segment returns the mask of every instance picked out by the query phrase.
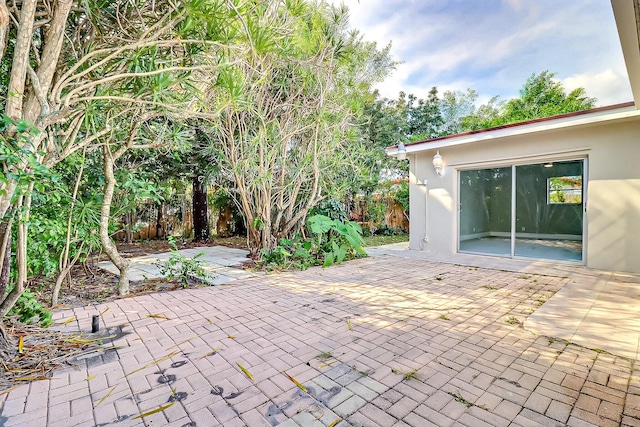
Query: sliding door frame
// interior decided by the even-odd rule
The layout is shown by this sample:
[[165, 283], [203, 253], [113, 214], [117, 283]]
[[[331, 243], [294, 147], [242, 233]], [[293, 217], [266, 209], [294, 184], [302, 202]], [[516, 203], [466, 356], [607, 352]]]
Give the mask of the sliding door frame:
[[[459, 168], [455, 168], [457, 183], [457, 203], [458, 207], [457, 212], [456, 248], [458, 253], [464, 253], [491, 256], [506, 257], [503, 255], [499, 255], [487, 253], [464, 251], [460, 250], [461, 242], [461, 218], [463, 201], [461, 199], [461, 172], [477, 170], [511, 167], [511, 207], [510, 254], [508, 257], [514, 259], [539, 259], [535, 258], [524, 257], [515, 255], [516, 245], [516, 224], [517, 216], [516, 211], [517, 185], [516, 167], [520, 166], [533, 165], [551, 162], [582, 161], [582, 200], [581, 204], [582, 214], [582, 231], [581, 248], [582, 252], [580, 261], [571, 261], [550, 259], [555, 262], [563, 262], [586, 265], [588, 243], [586, 238], [588, 235], [587, 206], [588, 190], [588, 157], [586, 154], [559, 158], [547, 158], [523, 159], [506, 163], [502, 162], [495, 164], [481, 164]], [[545, 258], [541, 260], [551, 260]]]

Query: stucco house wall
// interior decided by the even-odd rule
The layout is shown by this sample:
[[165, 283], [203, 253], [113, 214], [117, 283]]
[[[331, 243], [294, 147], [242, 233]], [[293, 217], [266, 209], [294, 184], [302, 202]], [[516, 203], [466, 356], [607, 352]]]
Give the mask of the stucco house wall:
[[[631, 115], [611, 120], [592, 122], [581, 120], [579, 124], [557, 128], [537, 125], [535, 132], [521, 133], [505, 130], [470, 136], [462, 136], [440, 141], [422, 143], [417, 147], [408, 146], [410, 165], [410, 208], [411, 214], [410, 249], [447, 254], [457, 252], [459, 206], [458, 175], [460, 170], [475, 169], [579, 159], [585, 159], [585, 231], [583, 243], [585, 247], [585, 263], [588, 267], [616, 271], [640, 272], [640, 115]], [[445, 173], [441, 177], [435, 173], [432, 161], [437, 148], [445, 161]]]

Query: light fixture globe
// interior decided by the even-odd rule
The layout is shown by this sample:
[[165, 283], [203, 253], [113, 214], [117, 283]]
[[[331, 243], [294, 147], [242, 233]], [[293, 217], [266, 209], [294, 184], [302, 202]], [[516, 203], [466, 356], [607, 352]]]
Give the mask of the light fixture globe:
[[397, 160], [405, 160], [407, 155], [406, 149], [404, 144], [402, 142], [398, 142], [396, 156]]
[[435, 171], [437, 175], [442, 176], [444, 173], [444, 163], [443, 159], [438, 150], [433, 159], [433, 164]]

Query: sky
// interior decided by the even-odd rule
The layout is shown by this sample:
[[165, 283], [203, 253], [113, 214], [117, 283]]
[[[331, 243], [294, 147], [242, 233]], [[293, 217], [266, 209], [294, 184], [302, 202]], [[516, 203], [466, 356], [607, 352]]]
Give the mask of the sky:
[[479, 95], [478, 103], [484, 103], [497, 94], [503, 101], [518, 96], [520, 88], [532, 74], [548, 70], [555, 73], [568, 91], [583, 86], [589, 96], [597, 98], [597, 106], [610, 105], [633, 100], [610, 2], [606, 0], [329, 0], [335, 4], [344, 3], [349, 9], [351, 27], [363, 33], [365, 40], [374, 41], [382, 48], [392, 41], [391, 54], [396, 61], [402, 61], [393, 74], [376, 87], [385, 98], [397, 98], [399, 92], [413, 93], [420, 98], [426, 98], [431, 87], [436, 86], [440, 94], [446, 90], [458, 90], [475, 89]]

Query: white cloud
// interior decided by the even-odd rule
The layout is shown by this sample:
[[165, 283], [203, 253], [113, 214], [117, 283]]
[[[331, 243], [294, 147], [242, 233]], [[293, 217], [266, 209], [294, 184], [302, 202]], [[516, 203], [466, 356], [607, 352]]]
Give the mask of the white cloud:
[[520, 88], [531, 74], [549, 70], [570, 89], [579, 86], [585, 87], [589, 96], [597, 97], [599, 106], [632, 99], [610, 3], [599, 0], [566, 1], [550, 0], [503, 0], [496, 2], [433, 0], [343, 0], [350, 10], [352, 27], [361, 30], [367, 40], [376, 41], [381, 47], [392, 41], [391, 53], [396, 60], [403, 61], [392, 76], [377, 86], [383, 96], [395, 98], [400, 90], [424, 98], [433, 85], [440, 91], [475, 89], [481, 101], [497, 95], [503, 100], [517, 95]]
[[616, 104], [633, 100], [631, 94], [630, 84], [626, 73], [610, 68], [598, 73], [594, 73], [590, 72], [573, 75], [561, 80], [567, 91], [581, 87], [585, 88], [587, 95], [597, 98], [597, 105], [604, 106]]

